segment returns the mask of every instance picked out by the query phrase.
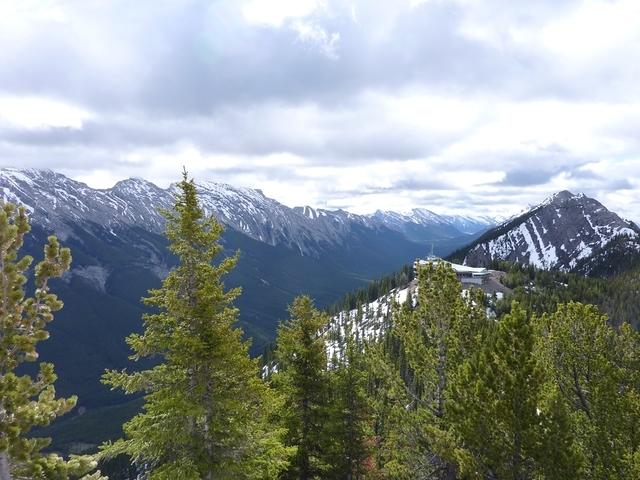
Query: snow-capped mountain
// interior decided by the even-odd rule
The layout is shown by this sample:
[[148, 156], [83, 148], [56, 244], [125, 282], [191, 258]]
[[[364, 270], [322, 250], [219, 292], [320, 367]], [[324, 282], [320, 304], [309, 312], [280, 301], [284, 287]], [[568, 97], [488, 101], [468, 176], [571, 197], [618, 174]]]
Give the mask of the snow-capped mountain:
[[379, 210], [368, 217], [378, 225], [384, 226], [390, 229], [401, 232], [414, 241], [424, 241], [435, 236], [445, 238], [450, 238], [462, 235], [473, 235], [486, 230], [499, 222], [495, 219], [488, 217], [475, 217], [456, 215], [440, 215], [427, 209], [415, 208], [410, 211], [401, 213], [390, 211], [383, 211]]
[[500, 217], [480, 216], [474, 217], [462, 215], [445, 215], [440, 217], [445, 219], [448, 223], [464, 234], [477, 234], [478, 232], [485, 231], [504, 221], [505, 217]]
[[[467, 265], [486, 266], [493, 260], [504, 260], [527, 264], [546, 269], [558, 269], [568, 271], [585, 271], [584, 265], [592, 258], [604, 258], [607, 249], [622, 238], [627, 239], [633, 244], [637, 244], [640, 230], [633, 222], [623, 219], [603, 206], [600, 202], [583, 194], [574, 194], [568, 191], [562, 191], [550, 197], [539, 205], [514, 218], [507, 221], [488, 231], [469, 246], [453, 254], [453, 258], [463, 260]], [[599, 269], [594, 264], [589, 269]]]
[[[405, 234], [410, 240], [422, 242], [437, 239], [458, 237], [477, 231], [477, 225], [484, 225], [491, 220], [456, 217], [441, 217], [427, 210], [415, 209], [410, 217], [388, 212], [371, 215], [357, 215], [341, 210], [332, 211], [307, 207], [290, 208], [266, 196], [259, 190], [206, 181], [198, 181], [200, 199], [206, 212], [212, 214], [229, 227], [254, 239], [272, 245], [283, 245], [297, 250], [304, 255], [316, 255], [325, 246], [343, 245], [357, 229], [373, 230], [386, 228]], [[143, 179], [122, 180], [110, 189], [93, 189], [82, 183], [50, 170], [0, 169], [0, 187], [3, 199], [27, 205], [34, 221], [55, 230], [62, 238], [72, 233], [72, 225], [92, 223], [114, 230], [124, 226], [135, 226], [158, 233], [162, 231], [163, 219], [157, 209], [172, 206], [176, 185], [163, 189]], [[430, 229], [428, 234], [424, 231], [417, 237], [411, 234], [413, 228]]]
[[[93, 223], [112, 229], [134, 225], [160, 234], [164, 221], [157, 208], [167, 208], [172, 205], [176, 189], [175, 185], [163, 189], [143, 179], [130, 179], [118, 182], [114, 187], [102, 190], [93, 188], [53, 171], [2, 169], [0, 173], [0, 187], [4, 199], [26, 205], [34, 221], [55, 229], [60, 236], [69, 231], [71, 225]], [[265, 196], [261, 191], [205, 181], [200, 181], [198, 185], [201, 202], [206, 212], [215, 216], [226, 225], [255, 239], [271, 245], [282, 244], [299, 249], [303, 253], [311, 253], [316, 244], [340, 242], [346, 233], [339, 215], [331, 216], [331, 222], [321, 222], [315, 221]]]

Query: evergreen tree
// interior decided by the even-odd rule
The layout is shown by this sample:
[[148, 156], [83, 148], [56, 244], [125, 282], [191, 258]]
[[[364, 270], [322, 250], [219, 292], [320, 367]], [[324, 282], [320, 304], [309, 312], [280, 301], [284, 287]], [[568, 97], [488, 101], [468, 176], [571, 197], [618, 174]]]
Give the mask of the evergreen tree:
[[624, 323], [619, 329], [616, 341], [616, 351], [622, 356], [618, 366], [622, 371], [620, 376], [621, 380], [619, 387], [621, 406], [621, 412], [622, 438], [624, 442], [623, 453], [624, 465], [623, 469], [625, 477], [629, 480], [639, 478], [640, 466], [640, 333], [628, 323]]
[[196, 185], [184, 172], [173, 211], [163, 211], [167, 221], [166, 232], [171, 251], [178, 258], [178, 265], [172, 269], [159, 289], [151, 290], [144, 302], [156, 311], [144, 316], [144, 333], [131, 335], [127, 340], [133, 351], [134, 361], [146, 357], [158, 358], [161, 362], [153, 368], [135, 373], [108, 371], [104, 377], [105, 383], [129, 393], [145, 392], [144, 411], [124, 425], [125, 438], [104, 447], [104, 455], [109, 456], [125, 453], [141, 465], [146, 465], [149, 479], [275, 479], [286, 463], [289, 451], [281, 444], [282, 431], [270, 425], [269, 416], [279, 405], [277, 397], [259, 377], [258, 363], [248, 357], [248, 343], [242, 340], [242, 332], [236, 325], [238, 313], [232, 302], [240, 293], [239, 289], [226, 290], [221, 279], [235, 267], [237, 256], [224, 258], [218, 263], [213, 263], [223, 250], [219, 242], [223, 228], [213, 217], [206, 219], [197, 199]]
[[302, 296], [295, 299], [289, 309], [290, 319], [280, 324], [276, 344], [277, 372], [274, 376], [274, 385], [285, 397], [283, 420], [288, 432], [286, 437], [287, 445], [297, 447], [296, 455], [283, 478], [305, 480], [324, 478], [331, 466], [327, 461], [330, 440], [327, 433], [329, 401], [328, 376], [327, 366], [328, 362], [325, 338], [319, 332], [329, 324], [329, 316], [316, 310], [310, 297]]
[[573, 428], [570, 410], [556, 385], [548, 380], [541, 398], [539, 406], [540, 430], [536, 469], [540, 477], [546, 480], [564, 480], [569, 478], [577, 479], [581, 478], [584, 459], [580, 452]]
[[368, 374], [366, 370], [364, 344], [359, 337], [357, 328], [354, 332], [351, 322], [347, 321], [344, 327], [344, 336], [343, 347], [330, 373], [332, 391], [329, 422], [332, 447], [332, 461], [331, 478], [343, 480], [354, 480], [363, 479], [374, 470], [373, 451], [372, 411], [368, 391]]
[[412, 459], [416, 457], [418, 439], [415, 437], [422, 434], [419, 427], [411, 428], [416, 424], [411, 417], [416, 411], [405, 408], [412, 403], [412, 394], [407, 387], [411, 382], [412, 374], [406, 364], [401, 344], [393, 334], [392, 327], [378, 341], [370, 344], [367, 349], [366, 361], [369, 379], [369, 395], [374, 414], [374, 433], [375, 437], [374, 468], [381, 471], [381, 478], [389, 478], [401, 480], [412, 478]]
[[595, 306], [576, 303], [561, 304], [553, 315], [545, 315], [538, 320], [541, 332], [539, 346], [540, 352], [563, 398], [571, 410], [572, 426], [585, 462], [583, 477], [590, 479], [614, 479], [634, 478], [634, 457], [638, 449], [640, 437], [640, 388], [638, 369], [640, 365], [640, 335], [627, 325], [623, 325], [618, 332], [607, 324], [607, 318]]
[[[62, 308], [63, 304], [50, 290], [49, 280], [60, 276], [70, 268], [71, 256], [69, 248], [61, 248], [56, 238], [51, 236], [44, 248], [44, 259], [36, 265], [34, 273], [34, 296], [26, 296], [25, 290], [26, 276], [33, 259], [28, 256], [20, 256], [19, 252], [30, 227], [24, 208], [6, 202], [0, 209], [0, 320], [0, 480], [25, 478], [40, 479], [65, 479], [94, 468], [96, 463], [84, 457], [76, 457], [67, 462], [55, 454], [44, 455], [39, 452], [50, 443], [50, 439], [28, 437], [31, 427], [47, 425], [57, 417], [69, 411], [75, 406], [76, 398], [56, 398], [54, 384], [56, 378], [53, 365], [48, 363], [40, 363], [38, 376], [34, 379], [29, 375], [18, 375], [15, 370], [25, 362], [34, 362], [38, 359], [37, 343], [48, 338], [47, 324], [54, 319], [54, 313]], [[98, 478], [100, 474], [95, 474], [88, 478]]]
[[534, 339], [534, 330], [525, 312], [521, 307], [514, 306], [511, 313], [502, 319], [497, 328], [492, 359], [487, 365], [484, 377], [491, 392], [493, 401], [488, 412], [493, 425], [491, 429], [492, 456], [487, 463], [497, 473], [498, 477], [516, 480], [531, 478], [538, 432], [537, 427], [539, 422], [537, 409], [540, 395], [544, 380], [544, 374], [533, 355]]
[[394, 478], [453, 478], [456, 472], [451, 452], [453, 439], [449, 432], [447, 407], [451, 384], [460, 364], [478, 349], [488, 328], [482, 293], [472, 292], [463, 297], [460, 283], [448, 264], [442, 263], [421, 267], [418, 273], [417, 304], [414, 308], [407, 304], [396, 310], [385, 351], [377, 353], [377, 375], [384, 386], [381, 390], [384, 400], [377, 405], [383, 409], [377, 411], [385, 420], [386, 425], [379, 433], [382, 437], [382, 454], [380, 458], [386, 472]]
[[435, 266], [431, 265], [421, 268], [419, 272], [418, 289], [418, 304], [408, 322], [399, 322], [400, 337], [406, 349], [408, 363], [416, 374], [421, 391], [419, 404], [425, 413], [422, 417], [431, 418], [424, 430], [429, 436], [430, 448], [434, 466], [444, 478], [452, 478], [455, 470], [450, 458], [447, 457], [447, 447], [452, 443], [448, 433], [449, 419], [447, 409], [451, 386], [454, 376], [461, 363], [475, 351], [485, 328], [486, 314], [483, 307], [484, 301], [481, 293], [467, 292], [466, 297], [462, 295], [461, 285], [455, 274], [449, 265], [441, 262]]
[[542, 477], [557, 479], [566, 478], [568, 472], [575, 473], [577, 462], [566, 409], [553, 388], [546, 383], [545, 371], [535, 354], [535, 331], [524, 310], [515, 302], [509, 313], [498, 322], [494, 339], [485, 348], [463, 364], [452, 391], [451, 409], [453, 430], [459, 442], [455, 453], [461, 473], [466, 477], [523, 480]]

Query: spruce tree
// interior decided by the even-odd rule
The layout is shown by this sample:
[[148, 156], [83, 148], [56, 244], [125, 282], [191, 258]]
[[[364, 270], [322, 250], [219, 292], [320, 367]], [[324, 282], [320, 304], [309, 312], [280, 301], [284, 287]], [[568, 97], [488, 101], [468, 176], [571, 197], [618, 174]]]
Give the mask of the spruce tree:
[[402, 345], [393, 333], [393, 327], [390, 327], [377, 342], [372, 342], [367, 349], [366, 361], [369, 379], [369, 394], [374, 413], [375, 455], [375, 467], [382, 472], [381, 478], [406, 479], [412, 478], [412, 461], [419, 451], [415, 434], [422, 433], [412, 418], [416, 410], [407, 408], [413, 402], [413, 394], [408, 387], [412, 382], [412, 373], [406, 365]]
[[539, 345], [540, 353], [571, 412], [572, 426], [585, 462], [583, 477], [590, 479], [613, 479], [634, 478], [634, 458], [639, 446], [640, 436], [640, 380], [638, 372], [640, 365], [640, 335], [626, 324], [617, 331], [608, 325], [606, 316], [599, 312], [595, 306], [576, 303], [559, 305], [555, 314], [542, 316], [539, 320], [541, 335]]
[[535, 330], [524, 309], [514, 301], [510, 312], [499, 320], [493, 340], [480, 352], [476, 354], [462, 365], [453, 387], [450, 407], [453, 431], [458, 441], [456, 453], [460, 473], [466, 478], [493, 478], [523, 480], [538, 478], [561, 479], [575, 472], [578, 464], [567, 411], [553, 385], [548, 384], [544, 369], [535, 352]]
[[330, 477], [339, 480], [351, 480], [362, 479], [374, 469], [373, 450], [372, 407], [368, 392], [368, 373], [366, 369], [364, 343], [359, 337], [358, 330], [353, 330], [351, 321], [347, 321], [344, 326], [344, 334], [343, 347], [330, 372], [331, 399], [329, 424], [332, 449], [330, 455], [332, 462]]
[[[47, 324], [54, 319], [54, 313], [62, 308], [63, 304], [50, 290], [49, 279], [62, 276], [69, 268], [71, 261], [70, 249], [60, 247], [56, 237], [50, 236], [44, 248], [44, 259], [37, 264], [34, 270], [34, 296], [27, 296], [25, 292], [27, 277], [33, 259], [29, 256], [19, 256], [25, 235], [31, 230], [24, 207], [6, 203], [0, 208], [0, 425], [0, 480], [25, 478], [40, 479], [64, 479], [96, 467], [94, 462], [84, 457], [76, 457], [67, 462], [55, 454], [44, 455], [39, 452], [50, 443], [50, 439], [29, 437], [31, 427], [47, 425], [57, 417], [71, 410], [76, 405], [76, 397], [56, 398], [54, 383], [56, 379], [53, 364], [40, 363], [37, 377], [16, 374], [17, 369], [22, 363], [35, 361], [39, 358], [36, 347], [39, 342], [48, 338]], [[95, 475], [87, 478], [98, 478], [99, 474]]]
[[534, 339], [534, 330], [525, 312], [521, 307], [514, 305], [510, 314], [505, 316], [498, 325], [491, 360], [485, 367], [485, 376], [493, 401], [489, 411], [492, 417], [493, 426], [491, 430], [492, 449], [488, 464], [500, 478], [519, 480], [531, 477], [538, 431], [538, 402], [544, 379], [544, 374], [533, 355]]
[[329, 324], [329, 317], [315, 308], [311, 299], [307, 296], [302, 296], [295, 299], [289, 309], [290, 318], [279, 326], [276, 345], [277, 372], [274, 376], [274, 384], [285, 397], [285, 403], [282, 415], [287, 431], [286, 444], [297, 448], [297, 452], [283, 478], [305, 480], [325, 478], [331, 465], [327, 461], [330, 440], [327, 433], [329, 404], [328, 373], [327, 369], [328, 361], [325, 337], [319, 333]]
[[105, 456], [126, 453], [140, 465], [146, 465], [148, 479], [217, 479], [275, 479], [286, 464], [289, 452], [281, 443], [282, 431], [270, 425], [270, 414], [279, 407], [278, 398], [260, 378], [257, 361], [248, 357], [249, 342], [242, 339], [243, 332], [236, 327], [238, 311], [232, 304], [240, 289], [226, 290], [222, 279], [235, 267], [238, 256], [226, 257], [215, 263], [223, 249], [219, 241], [224, 227], [213, 218], [205, 216], [198, 202], [196, 186], [184, 172], [173, 210], [164, 212], [169, 249], [177, 257], [178, 263], [167, 276], [159, 289], [151, 290], [144, 302], [154, 310], [144, 316], [144, 333], [130, 335], [127, 340], [133, 351], [133, 360], [149, 357], [160, 360], [155, 367], [140, 372], [108, 371], [104, 376], [105, 383], [129, 393], [144, 392], [144, 411], [124, 425], [125, 438], [103, 447]]
[[403, 423], [411, 428], [406, 433], [405, 438], [413, 438], [411, 443], [414, 447], [412, 471], [419, 470], [422, 475], [440, 475], [444, 478], [453, 477], [455, 469], [448, 451], [452, 440], [448, 432], [449, 422], [447, 408], [452, 381], [460, 364], [476, 351], [487, 328], [487, 320], [483, 305], [482, 293], [469, 292], [463, 297], [460, 283], [450, 266], [444, 262], [422, 266], [418, 271], [417, 302], [415, 309], [401, 309], [394, 317], [393, 333], [399, 341], [408, 368], [403, 376], [410, 401], [405, 409], [408, 420]]

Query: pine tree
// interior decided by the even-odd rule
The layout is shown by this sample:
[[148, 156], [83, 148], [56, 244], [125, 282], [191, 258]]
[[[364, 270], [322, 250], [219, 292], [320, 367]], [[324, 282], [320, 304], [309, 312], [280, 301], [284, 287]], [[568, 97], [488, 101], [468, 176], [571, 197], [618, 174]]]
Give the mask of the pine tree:
[[332, 447], [332, 468], [329, 477], [341, 480], [353, 480], [362, 479], [374, 469], [374, 463], [372, 459], [373, 436], [372, 423], [372, 409], [368, 391], [368, 374], [366, 370], [364, 344], [359, 338], [357, 329], [353, 330], [351, 322], [347, 321], [344, 327], [343, 347], [330, 373], [330, 383], [332, 391], [329, 422]]
[[634, 456], [638, 449], [640, 437], [640, 380], [638, 372], [640, 365], [640, 335], [626, 324], [617, 331], [608, 325], [606, 316], [599, 312], [595, 306], [576, 303], [559, 305], [555, 314], [542, 316], [539, 320], [541, 336], [539, 344], [540, 354], [561, 394], [571, 411], [572, 427], [585, 464], [582, 477], [590, 479], [611, 479], [634, 478]]
[[537, 438], [538, 415], [537, 410], [540, 392], [544, 381], [544, 375], [533, 354], [534, 341], [533, 328], [524, 310], [517, 306], [512, 306], [512, 312], [501, 320], [497, 328], [493, 354], [491, 361], [487, 366], [491, 370], [488, 385], [493, 395], [494, 404], [490, 411], [495, 414], [492, 439], [493, 447], [493, 457], [489, 463], [500, 477], [517, 480], [530, 478], [533, 467], [534, 448]]
[[487, 328], [487, 320], [482, 293], [469, 292], [463, 297], [460, 283], [450, 266], [443, 261], [435, 265], [422, 266], [418, 273], [417, 304], [415, 309], [402, 309], [394, 317], [393, 333], [399, 341], [408, 368], [403, 376], [410, 399], [405, 416], [412, 419], [403, 422], [411, 427], [404, 437], [411, 438], [415, 449], [412, 470], [418, 469], [425, 475], [440, 475], [446, 478], [452, 478], [455, 469], [449, 454], [452, 440], [448, 432], [448, 420], [447, 408], [452, 380], [460, 364], [475, 352], [480, 344]]
[[616, 351], [620, 353], [621, 359], [619, 363], [621, 383], [619, 388], [621, 407], [621, 417], [618, 421], [622, 426], [622, 432], [621, 437], [624, 441], [624, 451], [623, 455], [624, 463], [623, 469], [625, 477], [629, 480], [639, 478], [640, 470], [640, 333], [627, 322], [620, 326], [616, 340]]
[[178, 258], [178, 265], [170, 271], [159, 289], [151, 290], [144, 303], [156, 311], [143, 316], [144, 333], [131, 335], [127, 340], [133, 351], [134, 361], [145, 357], [158, 358], [161, 362], [153, 368], [135, 373], [108, 371], [104, 376], [105, 383], [129, 393], [145, 392], [144, 411], [124, 425], [125, 438], [104, 447], [104, 455], [129, 454], [139, 465], [147, 465], [148, 479], [274, 479], [285, 466], [289, 452], [281, 443], [282, 431], [270, 425], [269, 416], [279, 405], [277, 397], [260, 378], [257, 361], [249, 358], [248, 343], [242, 340], [242, 331], [236, 327], [238, 311], [232, 304], [240, 289], [226, 290], [222, 280], [236, 265], [237, 255], [213, 262], [223, 252], [219, 241], [223, 228], [215, 219], [205, 217], [197, 199], [196, 185], [184, 172], [173, 211], [163, 211], [167, 221], [166, 232], [171, 252]]
[[[30, 227], [24, 207], [6, 203], [0, 209], [0, 342], [0, 480], [24, 478], [43, 479], [64, 479], [95, 468], [95, 462], [83, 457], [76, 457], [67, 462], [55, 454], [44, 455], [39, 452], [50, 443], [50, 439], [28, 437], [31, 427], [47, 425], [57, 417], [69, 411], [75, 406], [76, 397], [56, 398], [54, 383], [56, 379], [53, 364], [40, 363], [38, 376], [34, 379], [29, 375], [18, 375], [15, 370], [25, 362], [35, 362], [39, 356], [36, 349], [37, 343], [48, 338], [47, 324], [54, 319], [54, 313], [62, 308], [63, 304], [50, 290], [49, 279], [59, 277], [69, 269], [72, 260], [69, 248], [61, 248], [55, 236], [50, 236], [44, 248], [44, 259], [36, 265], [34, 273], [35, 292], [33, 296], [26, 296], [25, 290], [26, 276], [33, 259], [19, 253]], [[99, 478], [97, 474], [87, 478]]]
[[369, 380], [368, 394], [373, 408], [374, 420], [373, 428], [375, 437], [374, 469], [381, 472], [379, 478], [412, 479], [412, 461], [418, 451], [416, 433], [422, 434], [412, 417], [416, 410], [407, 410], [413, 399], [413, 394], [407, 387], [411, 382], [412, 373], [406, 366], [402, 346], [390, 327], [378, 341], [369, 344], [365, 358]]
[[443, 261], [435, 265], [428, 265], [420, 268], [418, 273], [417, 304], [415, 309], [401, 309], [394, 319], [394, 331], [404, 348], [408, 364], [415, 373], [416, 381], [420, 384], [419, 403], [440, 419], [445, 417], [448, 385], [448, 381], [459, 365], [478, 348], [487, 327], [487, 318], [483, 307], [484, 301], [482, 292], [478, 291], [467, 292], [463, 297], [460, 283], [450, 266]]
[[453, 430], [458, 440], [457, 458], [461, 474], [469, 478], [494, 478], [520, 480], [537, 478], [562, 479], [568, 472], [575, 473], [577, 462], [567, 411], [553, 386], [548, 383], [544, 370], [535, 353], [535, 330], [524, 309], [514, 302], [510, 314], [504, 316], [498, 323], [493, 341], [462, 365], [454, 386], [450, 407]]
[[536, 468], [542, 478], [546, 480], [564, 480], [570, 478], [577, 479], [581, 478], [584, 459], [579, 450], [573, 427], [570, 410], [556, 385], [549, 381], [546, 385], [539, 404], [540, 429]]
[[286, 479], [310, 480], [325, 477], [330, 466], [327, 462], [328, 451], [330, 440], [327, 434], [329, 399], [327, 366], [328, 362], [325, 338], [319, 332], [329, 324], [329, 316], [316, 310], [310, 297], [302, 296], [295, 299], [289, 309], [290, 319], [280, 324], [276, 344], [277, 372], [274, 376], [274, 384], [286, 399], [282, 415], [284, 424], [287, 429], [286, 443], [298, 449], [290, 467], [284, 475]]

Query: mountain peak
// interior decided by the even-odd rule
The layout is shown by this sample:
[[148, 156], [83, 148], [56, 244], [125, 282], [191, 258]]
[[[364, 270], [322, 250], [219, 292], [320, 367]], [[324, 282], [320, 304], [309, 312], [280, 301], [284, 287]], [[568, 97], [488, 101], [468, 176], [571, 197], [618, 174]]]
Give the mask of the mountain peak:
[[[408, 215], [379, 211], [372, 215], [358, 215], [341, 209], [329, 210], [308, 207], [290, 208], [254, 189], [234, 186], [204, 179], [196, 181], [203, 210], [226, 225], [256, 240], [273, 245], [282, 244], [313, 256], [327, 245], [344, 245], [345, 239], [356, 232], [389, 230], [417, 243], [456, 238], [461, 240], [466, 236], [486, 229], [496, 223], [483, 219], [439, 215], [423, 208], [414, 208]], [[154, 232], [162, 232], [165, 220], [158, 212], [158, 208], [170, 208], [178, 185], [174, 183], [165, 189], [141, 178], [131, 178], [119, 181], [111, 188], [95, 189], [58, 173], [46, 170], [0, 169], [0, 192], [5, 200], [30, 206], [33, 220], [54, 229], [70, 232], [79, 224], [103, 227], [110, 231], [129, 226], [141, 227]]]
[[161, 189], [153, 183], [139, 177], [130, 178], [118, 181], [113, 187], [106, 190], [114, 190], [116, 191], [121, 190], [138, 192], [141, 191], [156, 190]]
[[640, 233], [637, 226], [610, 211], [599, 202], [581, 193], [575, 194], [566, 189], [553, 195], [540, 204], [489, 231], [472, 244], [454, 255], [458, 259], [475, 266], [486, 266], [495, 260], [505, 260], [546, 269], [558, 269], [567, 271], [578, 270], [581, 265], [613, 244], [613, 240], [621, 237], [632, 238], [635, 243]]
[[118, 185], [130, 185], [143, 184], [147, 184], [152, 183], [140, 177], [129, 177], [131, 178], [124, 179], [117, 182], [114, 186], [114, 187]]
[[63, 179], [68, 180], [68, 178], [61, 174], [50, 169], [21, 168], [9, 167], [0, 168], [0, 176], [22, 182], [28, 184], [32, 184], [37, 181], [46, 180], [59, 180]]
[[557, 192], [552, 195], [545, 200], [541, 205], [555, 204], [562, 203], [568, 200], [584, 198], [585, 196], [583, 193], [575, 194], [568, 190], [563, 190], [558, 192]]

